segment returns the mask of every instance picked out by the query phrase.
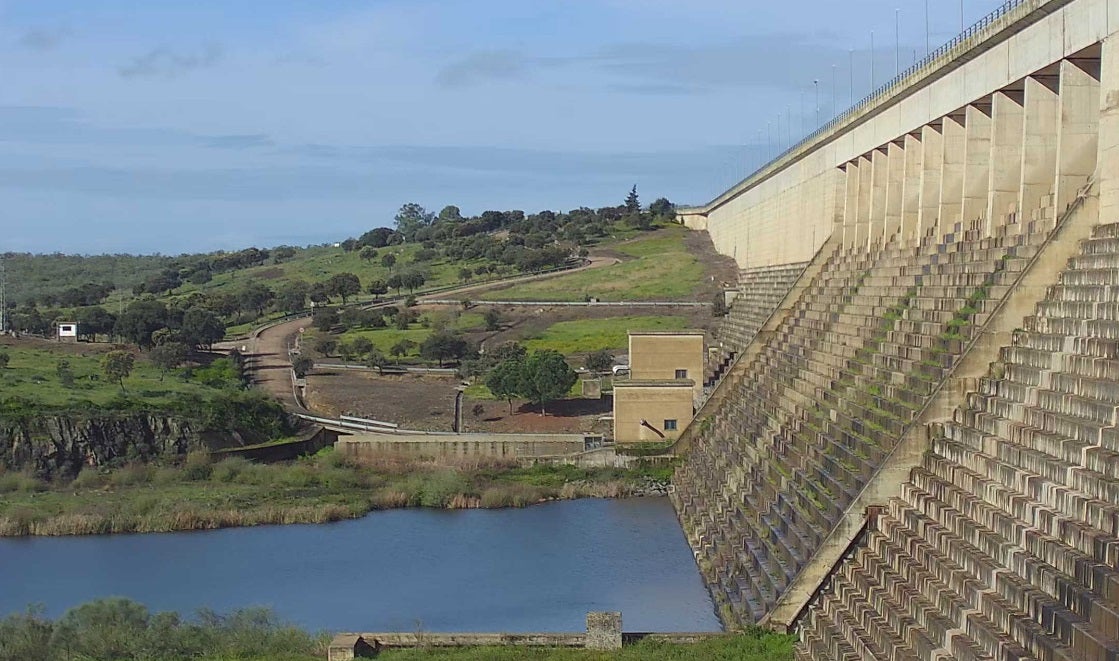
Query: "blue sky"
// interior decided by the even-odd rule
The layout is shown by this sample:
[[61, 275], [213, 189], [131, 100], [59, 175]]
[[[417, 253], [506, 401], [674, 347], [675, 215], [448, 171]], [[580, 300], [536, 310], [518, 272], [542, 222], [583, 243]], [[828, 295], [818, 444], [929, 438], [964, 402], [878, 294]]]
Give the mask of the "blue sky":
[[[921, 0], [826, 0], [779, 2], [744, 0], [393, 0], [248, 1], [0, 0], [0, 252], [178, 252], [262, 245], [320, 243], [388, 224], [399, 205], [413, 200], [434, 210], [456, 203], [468, 214], [490, 209], [563, 209], [619, 203], [635, 182], [647, 202], [660, 195], [685, 204], [706, 201], [745, 174], [789, 137], [812, 130], [816, 117], [814, 80], [818, 80], [822, 118], [871, 91], [870, 32], [875, 31], [875, 71], [879, 85], [895, 70], [895, 7], [902, 6], [901, 67], [925, 50], [925, 11]], [[929, 0], [933, 49], [959, 31], [959, 0]], [[968, 24], [1002, 3], [997, 0], [963, 0]]]

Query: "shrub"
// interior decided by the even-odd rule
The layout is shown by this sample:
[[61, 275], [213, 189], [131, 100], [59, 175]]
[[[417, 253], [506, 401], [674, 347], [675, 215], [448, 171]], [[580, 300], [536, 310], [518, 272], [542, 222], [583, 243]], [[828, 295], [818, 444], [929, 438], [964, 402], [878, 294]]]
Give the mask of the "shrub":
[[188, 454], [183, 467], [183, 478], [190, 481], [200, 481], [209, 479], [213, 471], [213, 467], [209, 453], [202, 451], [195, 451]]

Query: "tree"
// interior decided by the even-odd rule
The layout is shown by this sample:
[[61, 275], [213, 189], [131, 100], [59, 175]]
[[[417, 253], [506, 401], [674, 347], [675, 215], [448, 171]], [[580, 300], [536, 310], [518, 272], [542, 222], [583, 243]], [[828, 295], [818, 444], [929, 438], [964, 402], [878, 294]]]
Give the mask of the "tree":
[[96, 341], [97, 335], [111, 335], [117, 318], [100, 306], [79, 308], [75, 315], [75, 320], [78, 324], [79, 332], [86, 338]]
[[662, 197], [654, 201], [649, 208], [649, 212], [656, 217], [671, 221], [675, 219], [675, 205], [666, 198]]
[[312, 349], [319, 354], [323, 356], [333, 355], [337, 348], [337, 342], [334, 338], [327, 336], [321, 336], [316, 338], [313, 344]]
[[382, 266], [391, 271], [397, 260], [395, 255], [391, 253], [387, 253], [381, 257], [381, 262]]
[[330, 294], [329, 286], [326, 283], [320, 282], [312, 284], [309, 290], [308, 295], [312, 302], [319, 305], [329, 302]]
[[460, 335], [450, 331], [443, 330], [432, 333], [420, 344], [420, 355], [427, 360], [437, 360], [440, 367], [448, 360], [459, 359], [468, 353], [469, 347], [465, 339]]
[[366, 355], [375, 349], [373, 342], [368, 338], [363, 336], [359, 336], [354, 338], [350, 346], [355, 357], [361, 357]]
[[473, 271], [467, 267], [463, 267], [459, 269], [459, 278], [464, 282], [469, 282], [473, 276]]
[[304, 378], [314, 369], [314, 362], [309, 356], [301, 355], [292, 360], [292, 369], [297, 378]]
[[128, 377], [131, 373], [134, 367], [135, 356], [130, 352], [122, 350], [114, 350], [103, 355], [101, 362], [101, 368], [104, 375], [108, 378], [118, 382], [122, 392], [125, 392], [123, 379]]
[[366, 367], [380, 369], [388, 362], [382, 351], [374, 347], [366, 353], [363, 362]]
[[387, 287], [398, 291], [398, 295], [400, 290], [403, 286], [402, 280], [402, 276], [399, 274], [392, 274], [388, 279], [386, 283]]
[[294, 313], [305, 309], [307, 297], [310, 291], [310, 285], [301, 279], [289, 282], [277, 295], [276, 300], [277, 307], [281, 310], [288, 313]]
[[440, 212], [438, 216], [438, 221], [444, 223], [457, 222], [462, 221], [461, 210], [456, 205], [446, 205]]
[[418, 288], [422, 287], [426, 280], [423, 274], [416, 271], [409, 271], [401, 276], [401, 282], [402, 286], [407, 287], [411, 293], [413, 292]]
[[402, 357], [408, 355], [415, 346], [415, 342], [406, 338], [403, 338], [390, 347], [390, 354], [395, 357]]
[[118, 319], [114, 325], [114, 333], [144, 348], [150, 347], [152, 343], [152, 333], [158, 329], [165, 328], [169, 325], [169, 316], [166, 306], [159, 301], [147, 300], [138, 300], [129, 305]]
[[237, 295], [237, 299], [241, 310], [251, 310], [256, 312], [258, 316], [263, 315], [265, 309], [272, 301], [275, 295], [270, 289], [261, 283], [256, 281], [252, 281], [245, 286]]
[[359, 245], [375, 248], [380, 248], [388, 246], [391, 238], [394, 233], [390, 228], [384, 227], [379, 227], [362, 234], [358, 241]]
[[641, 210], [636, 183], [627, 196], [625, 202], [625, 209], [627, 214], [631, 215], [640, 213]]
[[603, 349], [587, 355], [585, 361], [585, 366], [588, 371], [596, 373], [605, 372], [610, 370], [614, 362], [614, 358], [607, 350]]
[[493, 307], [489, 307], [483, 313], [483, 317], [485, 324], [486, 331], [495, 331], [500, 328], [501, 316], [498, 310]]
[[379, 255], [378, 250], [370, 246], [366, 246], [361, 249], [359, 256], [363, 261], [371, 261]]
[[178, 342], [171, 342], [156, 346], [149, 352], [149, 360], [160, 369], [160, 381], [162, 382], [165, 376], [168, 371], [177, 367], [185, 361], [188, 353], [188, 348], [185, 344]]
[[6, 369], [10, 363], [10, 354], [6, 352], [0, 352], [0, 370]]
[[367, 286], [367, 292], [373, 295], [377, 299], [388, 292], [389, 287], [385, 280], [381, 279], [375, 279]]
[[485, 384], [494, 396], [507, 401], [509, 406], [509, 415], [513, 415], [512, 400], [520, 394], [521, 388], [523, 359], [509, 358], [499, 363], [490, 371], [485, 380]]
[[329, 332], [333, 327], [339, 323], [339, 314], [332, 308], [319, 308], [314, 312], [312, 323], [316, 329], [325, 332]]
[[184, 313], [180, 332], [180, 339], [184, 344], [195, 347], [204, 346], [208, 349], [212, 349], [213, 344], [219, 341], [225, 336], [226, 326], [217, 315], [210, 311], [200, 307], [194, 307], [189, 309]]
[[360, 279], [353, 273], [344, 272], [333, 275], [327, 283], [330, 292], [341, 297], [343, 305], [345, 305], [347, 296], [359, 293], [361, 289]]
[[544, 406], [547, 401], [559, 398], [566, 394], [576, 382], [578, 378], [576, 374], [567, 363], [562, 354], [553, 350], [541, 350], [531, 353], [522, 365], [520, 393], [531, 401], [540, 405], [542, 415], [546, 414]]
[[404, 236], [406, 240], [411, 240], [420, 229], [431, 224], [433, 219], [433, 215], [425, 210], [421, 205], [414, 203], [405, 203], [400, 209], [394, 218], [397, 231]]

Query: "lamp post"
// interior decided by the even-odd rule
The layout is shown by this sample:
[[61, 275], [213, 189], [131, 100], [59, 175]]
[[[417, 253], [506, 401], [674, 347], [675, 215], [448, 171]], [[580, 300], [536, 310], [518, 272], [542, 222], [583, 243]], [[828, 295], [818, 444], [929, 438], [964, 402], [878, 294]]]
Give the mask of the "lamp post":
[[895, 78], [900, 74], [900, 8], [895, 9]]
[[931, 52], [930, 31], [929, 8], [929, 0], [925, 0], [925, 13], [926, 51], [926, 55], [929, 55]]
[[814, 86], [815, 96], [816, 126], [817, 130], [820, 126], [820, 114], [819, 91], [819, 80], [815, 78], [813, 82]]
[[871, 81], [871, 93], [873, 93], [876, 86], [875, 63], [875, 54], [874, 31], [871, 31], [870, 36], [870, 59]]

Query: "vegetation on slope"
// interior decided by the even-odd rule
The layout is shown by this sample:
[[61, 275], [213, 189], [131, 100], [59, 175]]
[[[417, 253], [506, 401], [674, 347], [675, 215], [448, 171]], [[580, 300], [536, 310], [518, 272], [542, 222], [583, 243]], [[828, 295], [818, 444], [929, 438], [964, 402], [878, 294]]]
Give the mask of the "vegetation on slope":
[[689, 300], [703, 277], [703, 265], [683, 246], [682, 237], [687, 230], [679, 226], [671, 226], [659, 230], [651, 236], [644, 236], [611, 247], [621, 255], [621, 263], [539, 281], [523, 283], [485, 293], [479, 297], [484, 300], [530, 301], [579, 301], [595, 298], [604, 301]]

